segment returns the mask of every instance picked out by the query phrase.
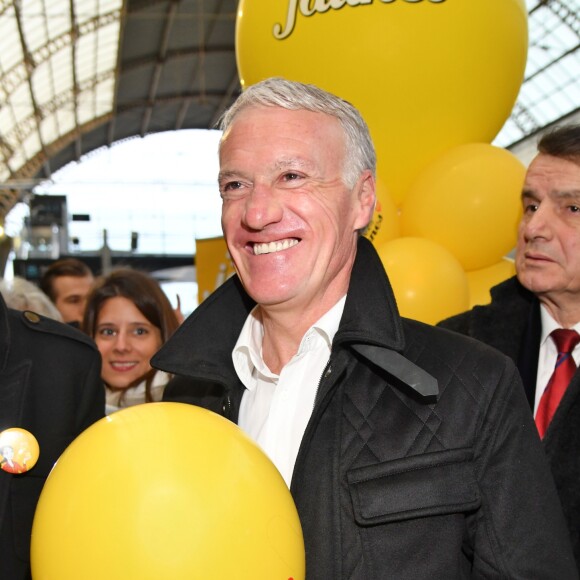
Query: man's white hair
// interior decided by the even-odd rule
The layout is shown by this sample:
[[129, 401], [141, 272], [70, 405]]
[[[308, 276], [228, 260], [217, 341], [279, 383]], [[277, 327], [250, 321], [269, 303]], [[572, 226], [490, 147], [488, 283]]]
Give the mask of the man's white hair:
[[278, 107], [290, 110], [304, 110], [323, 113], [337, 118], [345, 132], [345, 165], [343, 169], [343, 179], [347, 187], [353, 188], [363, 171], [370, 170], [376, 177], [376, 154], [367, 124], [358, 110], [346, 101], [313, 85], [292, 81], [277, 77], [273, 77], [247, 87], [220, 119], [219, 126], [224, 132], [224, 137], [238, 114], [245, 109], [255, 106]]

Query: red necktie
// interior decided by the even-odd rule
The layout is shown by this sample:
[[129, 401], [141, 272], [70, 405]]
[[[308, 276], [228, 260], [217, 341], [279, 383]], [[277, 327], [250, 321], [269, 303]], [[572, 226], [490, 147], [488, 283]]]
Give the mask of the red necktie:
[[541, 437], [543, 438], [550, 422], [562, 398], [567, 387], [577, 368], [572, 353], [573, 349], [580, 341], [580, 336], [576, 331], [569, 329], [559, 329], [552, 332], [551, 335], [557, 347], [558, 355], [554, 371], [543, 394], [539, 404], [535, 419], [537, 427]]

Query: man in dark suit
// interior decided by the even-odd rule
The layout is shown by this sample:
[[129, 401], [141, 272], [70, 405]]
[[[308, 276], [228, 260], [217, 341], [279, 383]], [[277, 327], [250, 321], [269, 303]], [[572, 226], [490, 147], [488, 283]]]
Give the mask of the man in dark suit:
[[[79, 331], [69, 326], [29, 311], [22, 312], [8, 309], [0, 295], [0, 441], [6, 455], [0, 473], [0, 579], [17, 580], [30, 578], [29, 556], [31, 527], [35, 508], [44, 483], [54, 463], [72, 440], [94, 422], [104, 416], [104, 388], [100, 379], [101, 361], [98, 351], [91, 340]], [[14, 434], [37, 440], [39, 453], [22, 453], [23, 461], [17, 461], [15, 445], [4, 446], [5, 435]], [[9, 468], [16, 460], [21, 468]], [[28, 470], [27, 466], [36, 460], [36, 464]]]
[[[570, 532], [577, 563], [580, 569], [580, 372], [576, 372], [557, 398], [552, 377], [557, 362], [559, 367], [570, 364], [572, 373], [580, 360], [580, 346], [573, 346], [580, 338], [573, 333], [580, 331], [580, 124], [559, 128], [543, 136], [538, 145], [538, 154], [528, 168], [522, 195], [523, 215], [519, 228], [516, 252], [516, 276], [491, 289], [492, 302], [441, 322], [441, 326], [469, 335], [497, 348], [516, 362], [549, 460]], [[571, 354], [564, 353], [555, 345], [559, 329], [570, 330], [573, 340]], [[553, 409], [545, 413], [547, 401]]]

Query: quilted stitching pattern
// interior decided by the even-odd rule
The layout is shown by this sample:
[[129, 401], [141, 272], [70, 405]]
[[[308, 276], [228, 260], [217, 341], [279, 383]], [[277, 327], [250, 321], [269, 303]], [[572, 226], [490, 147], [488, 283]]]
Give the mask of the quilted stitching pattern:
[[[503, 369], [490, 369], [477, 351], [466, 353], [464, 347], [458, 348], [456, 354], [447, 350], [442, 352], [431, 342], [427, 342], [420, 333], [419, 339], [408, 346], [405, 356], [438, 378], [440, 393], [438, 402], [427, 404], [407, 389], [401, 387], [378, 368], [369, 369], [360, 364], [351, 375], [343, 400], [341, 465], [346, 469], [444, 449], [471, 446], [482, 422], [489, 399], [486, 384], [496, 384]], [[359, 534], [341, 534], [348, 544], [342, 545], [343, 577], [349, 580], [363, 579], [363, 543]], [[348, 487], [344, 482], [341, 497], [341, 518], [344, 525], [350, 525], [354, 517]], [[369, 401], [367, 389], [356, 389], [356, 385], [373, 385]], [[368, 396], [364, 399], [361, 390]]]

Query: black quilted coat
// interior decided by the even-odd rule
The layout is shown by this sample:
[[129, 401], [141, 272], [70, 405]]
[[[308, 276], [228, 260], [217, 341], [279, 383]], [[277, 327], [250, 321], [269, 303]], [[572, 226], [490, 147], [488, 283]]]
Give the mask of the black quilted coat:
[[[372, 245], [361, 237], [341, 324], [334, 338], [329, 366], [320, 380], [315, 406], [297, 457], [291, 487], [305, 536], [307, 575], [308, 580], [439, 580], [471, 578], [577, 579], [572, 552], [554, 486], [515, 367], [508, 358], [470, 338], [399, 317], [387, 276]], [[233, 277], [201, 305], [154, 358], [153, 366], [191, 378], [176, 381], [166, 389], [165, 399], [202, 405], [236, 421], [243, 390], [233, 368], [231, 352], [253, 303]]]

